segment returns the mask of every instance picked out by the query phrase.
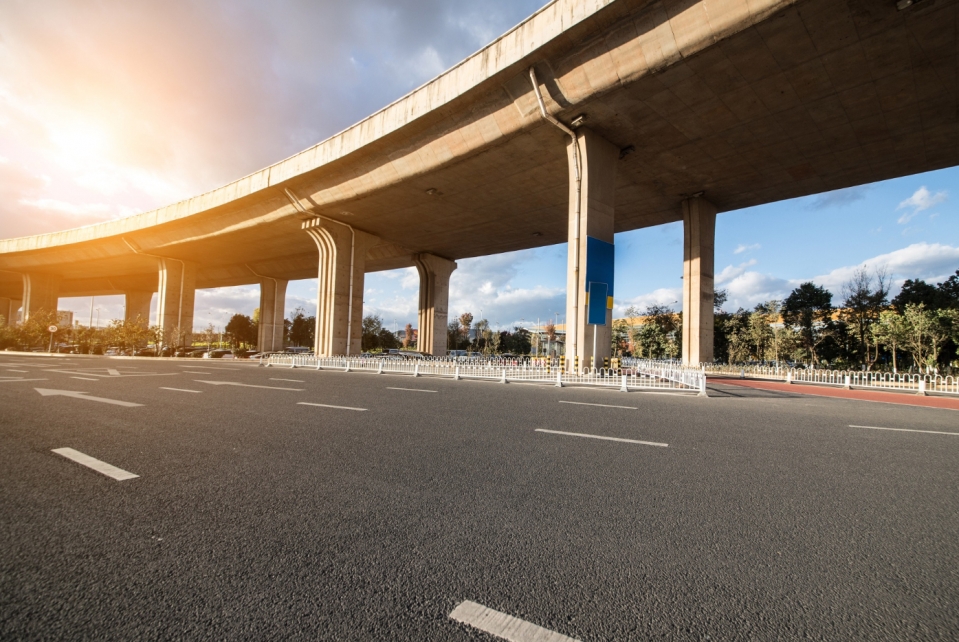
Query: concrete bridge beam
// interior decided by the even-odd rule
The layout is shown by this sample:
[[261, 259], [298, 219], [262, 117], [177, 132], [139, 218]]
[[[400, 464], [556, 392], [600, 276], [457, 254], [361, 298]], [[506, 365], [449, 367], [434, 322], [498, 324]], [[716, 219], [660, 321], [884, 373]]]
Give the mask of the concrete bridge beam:
[[148, 327], [150, 319], [150, 307], [153, 295], [153, 291], [125, 291], [125, 321], [132, 322], [139, 320], [140, 324]]
[[703, 362], [713, 362], [714, 320], [714, 245], [717, 208], [701, 196], [682, 201], [684, 229], [683, 321], [682, 358], [684, 365], [696, 366]]
[[[576, 129], [578, 148], [575, 153], [571, 139], [567, 146], [569, 174], [568, 272], [566, 317], [567, 339], [567, 357], [579, 356], [581, 369], [592, 366], [594, 350], [601, 368], [603, 357], [609, 357], [611, 352], [611, 338], [614, 248], [615, 187], [619, 148], [587, 128]], [[592, 291], [594, 300], [592, 319], [589, 313], [591, 308], [588, 295]], [[579, 165], [580, 186], [577, 194], [577, 161]], [[575, 367], [575, 359], [568, 358], [569, 368]]]
[[378, 238], [347, 225], [325, 218], [318, 217], [302, 222], [302, 228], [315, 241], [319, 254], [318, 279], [318, 296], [314, 350], [317, 356], [356, 355], [362, 353], [362, 327], [364, 280], [367, 250], [378, 242]]
[[422, 253], [413, 256], [420, 278], [418, 317], [418, 335], [417, 350], [438, 356], [445, 356], [447, 349], [447, 336], [449, 285], [451, 275], [457, 266], [456, 262], [430, 254]]
[[189, 345], [193, 331], [195, 296], [195, 289], [197, 266], [190, 262], [167, 258], [159, 258], [159, 267], [157, 318], [156, 325], [161, 326], [166, 342], [170, 345]]
[[23, 278], [23, 321], [27, 321], [33, 313], [42, 310], [56, 314], [58, 304], [60, 277], [53, 275], [24, 273]]
[[284, 279], [276, 279], [268, 277], [260, 279], [260, 295], [257, 348], [260, 351], [283, 351], [285, 299], [288, 281]]

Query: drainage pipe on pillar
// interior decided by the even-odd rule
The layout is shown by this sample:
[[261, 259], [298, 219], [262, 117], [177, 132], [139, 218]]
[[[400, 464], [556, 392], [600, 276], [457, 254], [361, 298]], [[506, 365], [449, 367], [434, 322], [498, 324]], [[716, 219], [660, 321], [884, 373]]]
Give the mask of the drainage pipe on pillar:
[[[567, 320], [567, 325], [572, 325], [573, 348], [572, 357], [569, 361], [572, 366], [578, 353], [578, 331], [580, 248], [581, 187], [582, 182], [577, 134], [548, 113], [539, 86], [534, 67], [529, 67], [529, 74], [537, 101], [543, 118], [571, 137], [574, 163], [575, 181], [576, 185], [574, 239], [574, 290], [573, 305], [574, 313], [573, 318]], [[567, 337], [570, 333], [567, 328]]]
[[[247, 264], [243, 264], [252, 273], [259, 278], [272, 280], [274, 284], [273, 321], [273, 325], [276, 326], [276, 317], [278, 294], [278, 283], [277, 279], [272, 277], [260, 275]], [[270, 352], [275, 351], [274, 339], [275, 335], [275, 331], [271, 331], [270, 342]], [[283, 319], [283, 315], [281, 314], [281, 319]]]
[[346, 355], [350, 356], [351, 346], [352, 314], [354, 282], [355, 235], [355, 231], [353, 227], [348, 224], [325, 217], [319, 215], [314, 212], [309, 212], [303, 208], [298, 199], [289, 189], [284, 188], [284, 191], [291, 202], [298, 211], [308, 216], [335, 223], [347, 227], [351, 233], [351, 245], [350, 264], [349, 287], [348, 314], [346, 350]]
[[[170, 257], [164, 257], [143, 252], [137, 249], [122, 236], [121, 239], [134, 253], [164, 260], [174, 260], [181, 263], [181, 273], [177, 325], [178, 330], [182, 334], [183, 330], [182, 325], [182, 318], [185, 274], [186, 274], [185, 261]], [[192, 334], [193, 329], [191, 326], [190, 330]], [[158, 326], [160, 320], [158, 318]]]

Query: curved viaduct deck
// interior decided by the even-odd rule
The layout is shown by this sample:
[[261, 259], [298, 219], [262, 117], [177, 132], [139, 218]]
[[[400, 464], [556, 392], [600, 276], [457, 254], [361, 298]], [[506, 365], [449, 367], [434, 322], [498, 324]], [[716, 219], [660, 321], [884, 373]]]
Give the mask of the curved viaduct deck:
[[[282, 280], [316, 277], [318, 240], [301, 230], [304, 221], [323, 216], [334, 248], [344, 228], [328, 222], [336, 219], [362, 231], [361, 273], [417, 264], [416, 255], [449, 260], [558, 243], [572, 239], [571, 164], [566, 151], [569, 137], [542, 118], [527, 70], [534, 67], [548, 112], [566, 124], [585, 113], [582, 141], [595, 138], [622, 152], [609, 164], [593, 152], [593, 175], [584, 165], [584, 224], [594, 237], [684, 219], [683, 200], [701, 193], [720, 212], [959, 164], [959, 118], [957, 90], [959, 2], [924, 0], [901, 12], [891, 0], [557, 0], [469, 59], [353, 127], [301, 153], [212, 192], [151, 212], [84, 228], [0, 242], [0, 297], [18, 300], [28, 297], [27, 275], [36, 275], [34, 291], [54, 281], [61, 296], [158, 290], [157, 255], [196, 266], [190, 276], [200, 288], [257, 282], [260, 274]], [[588, 220], [590, 180], [612, 229], [593, 234]], [[712, 242], [707, 220], [703, 239], [687, 238], [687, 258]], [[711, 253], [702, 268], [711, 288]], [[608, 184], [597, 182], [601, 164]]]

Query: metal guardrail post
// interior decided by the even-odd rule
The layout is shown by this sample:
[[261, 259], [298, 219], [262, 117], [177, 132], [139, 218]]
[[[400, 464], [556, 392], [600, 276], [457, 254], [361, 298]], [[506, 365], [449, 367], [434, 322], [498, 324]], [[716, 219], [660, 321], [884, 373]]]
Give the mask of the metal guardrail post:
[[918, 382], [918, 390], [917, 395], [922, 396], [927, 396], [926, 389], [926, 381], [924, 377], [921, 377]]
[[556, 377], [556, 387], [558, 387], [562, 388], [563, 387], [562, 378], [562, 372], [558, 370]]

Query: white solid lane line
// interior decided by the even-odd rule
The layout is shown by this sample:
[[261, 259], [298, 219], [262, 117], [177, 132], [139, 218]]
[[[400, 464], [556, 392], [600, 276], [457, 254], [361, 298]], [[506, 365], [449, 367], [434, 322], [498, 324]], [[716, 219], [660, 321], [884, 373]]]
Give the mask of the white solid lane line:
[[168, 387], [160, 387], [160, 389], [174, 391], [186, 392], [191, 393], [201, 393], [201, 391], [185, 389], [174, 388]]
[[408, 391], [421, 392], [432, 393], [436, 393], [436, 390], [416, 389], [403, 388], [397, 387], [387, 387], [387, 389], [393, 390]]
[[959, 433], [924, 430], [879, 427], [871, 426], [851, 425], [848, 427], [871, 429], [877, 430], [896, 431], [919, 433], [948, 435], [959, 436]]
[[70, 378], [81, 380], [90, 381], [98, 381], [98, 379], [94, 378], [82, 377], [78, 376], [74, 376]]
[[468, 600], [460, 603], [448, 616], [452, 619], [511, 642], [580, 642], [575, 639], [512, 616], [486, 607], [480, 604]]
[[577, 405], [595, 406], [602, 407], [614, 408], [625, 409], [638, 409], [635, 407], [631, 407], [623, 406], [592, 403], [569, 401], [559, 401], [559, 403], [563, 403]]
[[364, 408], [348, 407], [316, 403], [302, 402], [298, 402], [298, 405], [304, 405], [337, 409], [340, 409], [356, 411], [367, 411], [368, 409]]
[[100, 473], [119, 481], [136, 478], [140, 476], [123, 470], [70, 448], [61, 448], [51, 451], [92, 469]]
[[302, 383], [305, 381], [303, 380], [298, 380], [279, 378], [270, 378], [270, 380], [275, 381], [293, 382]]
[[661, 447], [668, 447], [668, 444], [664, 443], [652, 442], [619, 438], [581, 433], [576, 433], [543, 429], [535, 429], [535, 431], [539, 432], [562, 435], [596, 439], [620, 442], [647, 445]]
[[213, 373], [202, 371], [184, 371], [185, 374], [192, 374], [190, 375], [198, 374], [202, 374], [204, 375], [211, 374]]

